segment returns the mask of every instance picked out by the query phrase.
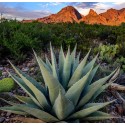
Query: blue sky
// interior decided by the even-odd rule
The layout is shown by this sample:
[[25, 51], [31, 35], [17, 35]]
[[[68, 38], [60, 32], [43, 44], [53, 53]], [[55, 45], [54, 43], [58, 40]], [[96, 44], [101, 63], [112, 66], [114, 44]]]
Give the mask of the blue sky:
[[125, 2], [0, 2], [0, 13], [3, 13], [3, 16], [7, 18], [16, 18], [21, 20], [24, 19], [34, 19], [44, 17], [54, 13], [56, 13], [62, 9], [62, 8], [70, 5], [75, 7], [81, 14], [86, 15], [87, 15], [90, 9], [94, 9], [97, 13], [101, 13], [106, 11], [107, 9], [111, 8], [120, 9], [125, 7]]

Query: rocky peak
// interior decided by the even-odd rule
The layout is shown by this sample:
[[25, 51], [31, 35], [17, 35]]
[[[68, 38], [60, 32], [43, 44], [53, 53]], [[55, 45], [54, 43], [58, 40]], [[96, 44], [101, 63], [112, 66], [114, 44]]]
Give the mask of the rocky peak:
[[117, 10], [112, 8], [110, 9], [108, 9], [107, 12], [116, 12]]
[[71, 12], [78, 11], [72, 6], [66, 6], [68, 7], [65, 7], [61, 10], [57, 13], [67, 12]]
[[69, 6], [65, 7], [57, 13], [58, 16], [62, 15], [63, 16], [64, 15], [65, 17], [65, 15], [73, 18], [80, 19], [82, 18], [82, 15], [72, 6]]
[[[108, 10], [105, 12], [98, 14], [92, 9], [90, 9], [89, 14], [85, 16], [81, 15], [75, 8], [71, 6], [67, 6], [67, 7], [62, 8], [58, 13], [49, 15], [49, 16], [41, 18], [35, 19], [39, 22], [50, 23], [71, 22], [71, 23], [74, 22], [80, 23], [78, 22], [84, 22], [90, 24], [95, 24], [112, 25], [119, 25], [123, 22], [125, 22], [125, 8], [121, 9], [122, 10], [117, 10], [112, 8]], [[22, 22], [27, 23], [27, 22], [31, 22], [34, 20], [23, 20]]]
[[91, 8], [88, 15], [95, 16], [99, 15], [92, 9]]

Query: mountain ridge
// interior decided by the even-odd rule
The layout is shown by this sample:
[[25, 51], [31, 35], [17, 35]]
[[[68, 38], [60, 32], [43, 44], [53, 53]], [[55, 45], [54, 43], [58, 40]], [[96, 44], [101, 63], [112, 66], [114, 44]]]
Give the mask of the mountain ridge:
[[[68, 22], [72, 23], [75, 22], [77, 23], [84, 22], [88, 24], [94, 24], [111, 25], [119, 25], [124, 22], [125, 22], [125, 8], [123, 8], [119, 10], [118, 10], [111, 8], [109, 9], [105, 12], [98, 14], [97, 13], [97, 12], [92, 9], [90, 9], [89, 13], [85, 16], [81, 14], [72, 6], [69, 6], [62, 8], [60, 11], [55, 14], [52, 14], [48, 16], [42, 18], [38, 18], [34, 20], [39, 22], [46, 23], [60, 23], [64, 22], [64, 23]], [[25, 23], [35, 21], [33, 20], [24, 20], [21, 22]]]

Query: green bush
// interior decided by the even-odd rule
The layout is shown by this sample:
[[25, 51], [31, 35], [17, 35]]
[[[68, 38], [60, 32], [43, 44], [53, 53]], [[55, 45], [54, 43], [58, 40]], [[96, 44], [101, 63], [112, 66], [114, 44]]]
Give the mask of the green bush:
[[124, 72], [125, 72], [125, 59], [122, 55], [121, 57], [118, 57], [114, 63], [114, 65], [118, 65], [121, 66], [121, 71]]
[[15, 86], [14, 80], [11, 78], [5, 78], [1, 80], [0, 81], [0, 92], [8, 92], [12, 90]]
[[109, 63], [110, 62], [111, 64], [112, 60], [116, 57], [117, 54], [118, 56], [119, 50], [119, 46], [117, 45], [102, 45], [99, 47], [100, 53], [100, 59], [103, 61], [105, 61]]
[[69, 44], [72, 50], [75, 43], [76, 45], [76, 42], [78, 46], [78, 50], [83, 50], [81, 51], [87, 52], [90, 47], [93, 48], [97, 47], [100, 43], [108, 45], [107, 43], [113, 44], [117, 44], [120, 48], [120, 55], [125, 57], [124, 53], [125, 47], [125, 29], [124, 24], [123, 24], [119, 26], [113, 26], [95, 25], [91, 25], [83, 23], [68, 23], [48, 24], [40, 23], [36, 21], [31, 23], [22, 23], [15, 20], [3, 20], [0, 24], [0, 57], [4, 58], [8, 57], [8, 56], [12, 58], [16, 61], [21, 61], [25, 59], [27, 55], [31, 53], [32, 48], [38, 51], [41, 51], [48, 52], [49, 44], [51, 42], [57, 50], [61, 45], [66, 49]]

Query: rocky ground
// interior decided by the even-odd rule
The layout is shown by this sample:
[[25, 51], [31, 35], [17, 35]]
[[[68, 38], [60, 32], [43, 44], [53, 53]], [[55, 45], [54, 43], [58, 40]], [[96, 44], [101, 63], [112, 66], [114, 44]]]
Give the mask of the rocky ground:
[[[119, 96], [118, 98], [117, 92], [112, 90], [110, 88], [104, 92], [98, 100], [100, 102], [110, 101], [116, 99], [117, 99], [116, 101], [105, 109], [106, 111], [107, 112], [115, 116], [120, 117], [118, 118], [117, 118], [109, 120], [101, 121], [102, 122], [109, 123], [107, 122], [118, 123], [124, 123], [125, 121], [125, 104], [122, 99], [121, 100]], [[15, 65], [24, 72], [28, 74], [36, 79], [38, 80], [36, 81], [40, 81], [40, 71], [38, 66], [34, 58], [27, 58], [25, 62], [21, 64]], [[16, 122], [20, 122], [22, 121], [14, 120], [15, 121], [11, 120], [11, 119], [18, 116], [20, 117], [21, 116], [17, 115], [7, 112], [0, 111], [0, 123], [5, 123]], [[11, 72], [14, 72], [9, 63], [5, 63], [7, 64], [1, 64], [0, 67], [0, 75], [1, 73], [0, 79], [4, 78], [9, 76], [7, 72], [7, 70]], [[11, 91], [9, 94], [10, 96], [14, 94], [25, 95], [25, 92], [18, 86], [16, 86], [15, 90]], [[125, 76], [124, 74], [120, 76], [118, 80], [118, 83], [121, 84], [125, 83]], [[5, 104], [4, 102], [0, 101], [0, 106], [4, 106]], [[124, 92], [120, 92], [120, 94], [124, 97], [125, 97], [125, 93]]]

